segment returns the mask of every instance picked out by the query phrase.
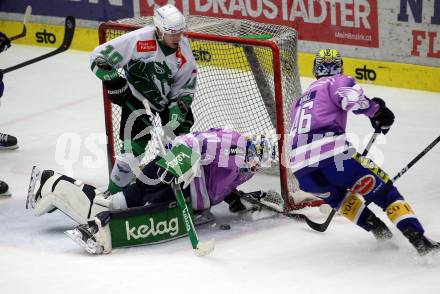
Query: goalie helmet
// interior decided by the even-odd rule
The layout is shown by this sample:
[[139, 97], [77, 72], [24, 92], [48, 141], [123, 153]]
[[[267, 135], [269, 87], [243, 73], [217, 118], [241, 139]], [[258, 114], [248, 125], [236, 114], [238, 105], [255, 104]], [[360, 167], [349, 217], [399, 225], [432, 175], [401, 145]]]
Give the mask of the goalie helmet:
[[271, 140], [267, 138], [263, 135], [255, 135], [251, 136], [246, 136], [246, 150], [245, 161], [249, 169], [253, 170], [257, 167], [270, 167], [272, 163], [276, 157], [276, 147]]
[[155, 27], [160, 31], [162, 35], [165, 34], [176, 34], [184, 32], [186, 29], [186, 25], [185, 18], [181, 12], [173, 5], [167, 3], [167, 5], [157, 8], [154, 13], [153, 18], [153, 22]]
[[328, 76], [332, 76], [338, 74], [343, 74], [343, 62], [340, 54], [338, 50], [334, 49], [322, 49], [318, 51], [315, 57], [313, 67], [313, 72], [314, 76], [318, 79], [322, 77]]

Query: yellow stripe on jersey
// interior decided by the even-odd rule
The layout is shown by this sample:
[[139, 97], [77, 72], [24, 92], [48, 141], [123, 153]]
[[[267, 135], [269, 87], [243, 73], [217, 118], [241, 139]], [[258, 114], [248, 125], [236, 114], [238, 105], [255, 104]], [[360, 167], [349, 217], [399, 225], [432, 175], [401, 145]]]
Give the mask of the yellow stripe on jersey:
[[360, 154], [359, 153], [355, 153], [352, 157], [354, 159], [358, 162], [364, 167], [368, 169], [374, 174], [380, 178], [384, 183], [388, 183], [389, 178], [388, 174], [383, 171], [379, 166], [370, 159], [366, 157], [364, 157]]

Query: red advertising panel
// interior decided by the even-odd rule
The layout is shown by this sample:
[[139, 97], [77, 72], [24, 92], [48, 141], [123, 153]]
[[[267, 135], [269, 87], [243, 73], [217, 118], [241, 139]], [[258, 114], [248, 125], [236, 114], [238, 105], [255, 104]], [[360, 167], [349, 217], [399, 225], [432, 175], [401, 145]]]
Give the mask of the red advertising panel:
[[[304, 40], [370, 47], [379, 47], [378, 14], [377, 0], [175, 0], [176, 6], [192, 15], [200, 15], [216, 17], [237, 19], [241, 18], [254, 20], [260, 22], [287, 25], [295, 28], [299, 33], [299, 39]], [[140, 9], [141, 15], [152, 15], [153, 3], [160, 5], [167, 1], [155, 0], [157, 1], [140, 1]]]

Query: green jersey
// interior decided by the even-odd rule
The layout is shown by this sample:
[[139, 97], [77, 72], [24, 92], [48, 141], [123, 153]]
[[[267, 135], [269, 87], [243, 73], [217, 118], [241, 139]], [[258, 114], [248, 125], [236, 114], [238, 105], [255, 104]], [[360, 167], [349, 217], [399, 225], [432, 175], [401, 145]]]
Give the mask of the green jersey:
[[[188, 107], [191, 105], [195, 92], [197, 73], [197, 69], [196, 64], [188, 39], [184, 37], [180, 41], [178, 49], [172, 49], [163, 45], [157, 38], [154, 27], [146, 27], [127, 33], [95, 48], [91, 55], [91, 63], [92, 69], [99, 78], [103, 80], [110, 80], [116, 78], [117, 74], [116, 70], [123, 68], [129, 86], [134, 96], [141, 101], [147, 99], [151, 108], [159, 112], [163, 111], [166, 107], [170, 108], [174, 106], [179, 99]], [[99, 70], [95, 63], [97, 58], [105, 59], [110, 64], [114, 67], [113, 74], [103, 74]]]

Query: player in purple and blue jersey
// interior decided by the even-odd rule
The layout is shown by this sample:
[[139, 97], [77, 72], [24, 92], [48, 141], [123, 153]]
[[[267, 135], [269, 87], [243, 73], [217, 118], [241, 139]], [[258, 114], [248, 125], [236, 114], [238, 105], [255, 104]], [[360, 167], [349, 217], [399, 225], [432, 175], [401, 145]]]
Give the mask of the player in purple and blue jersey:
[[311, 84], [298, 101], [292, 105], [291, 117], [292, 127], [290, 134], [292, 147], [289, 168], [298, 179], [301, 190], [317, 194], [333, 208], [338, 209], [340, 213], [367, 231], [371, 231], [377, 239], [388, 239], [392, 237], [392, 233], [386, 226], [367, 206], [372, 202], [378, 205], [386, 212], [388, 217], [411, 243], [421, 255], [440, 249], [440, 244], [425, 237], [423, 228], [410, 206], [390, 180], [387, 174], [369, 159], [360, 155], [346, 139], [347, 115], [349, 111], [367, 116], [370, 120], [376, 132], [387, 133], [394, 121], [394, 115], [381, 98], [370, 99], [365, 96], [362, 89], [352, 77], [343, 74], [343, 61], [338, 51], [333, 49], [324, 49], [317, 53], [314, 61], [313, 72], [317, 80]]

